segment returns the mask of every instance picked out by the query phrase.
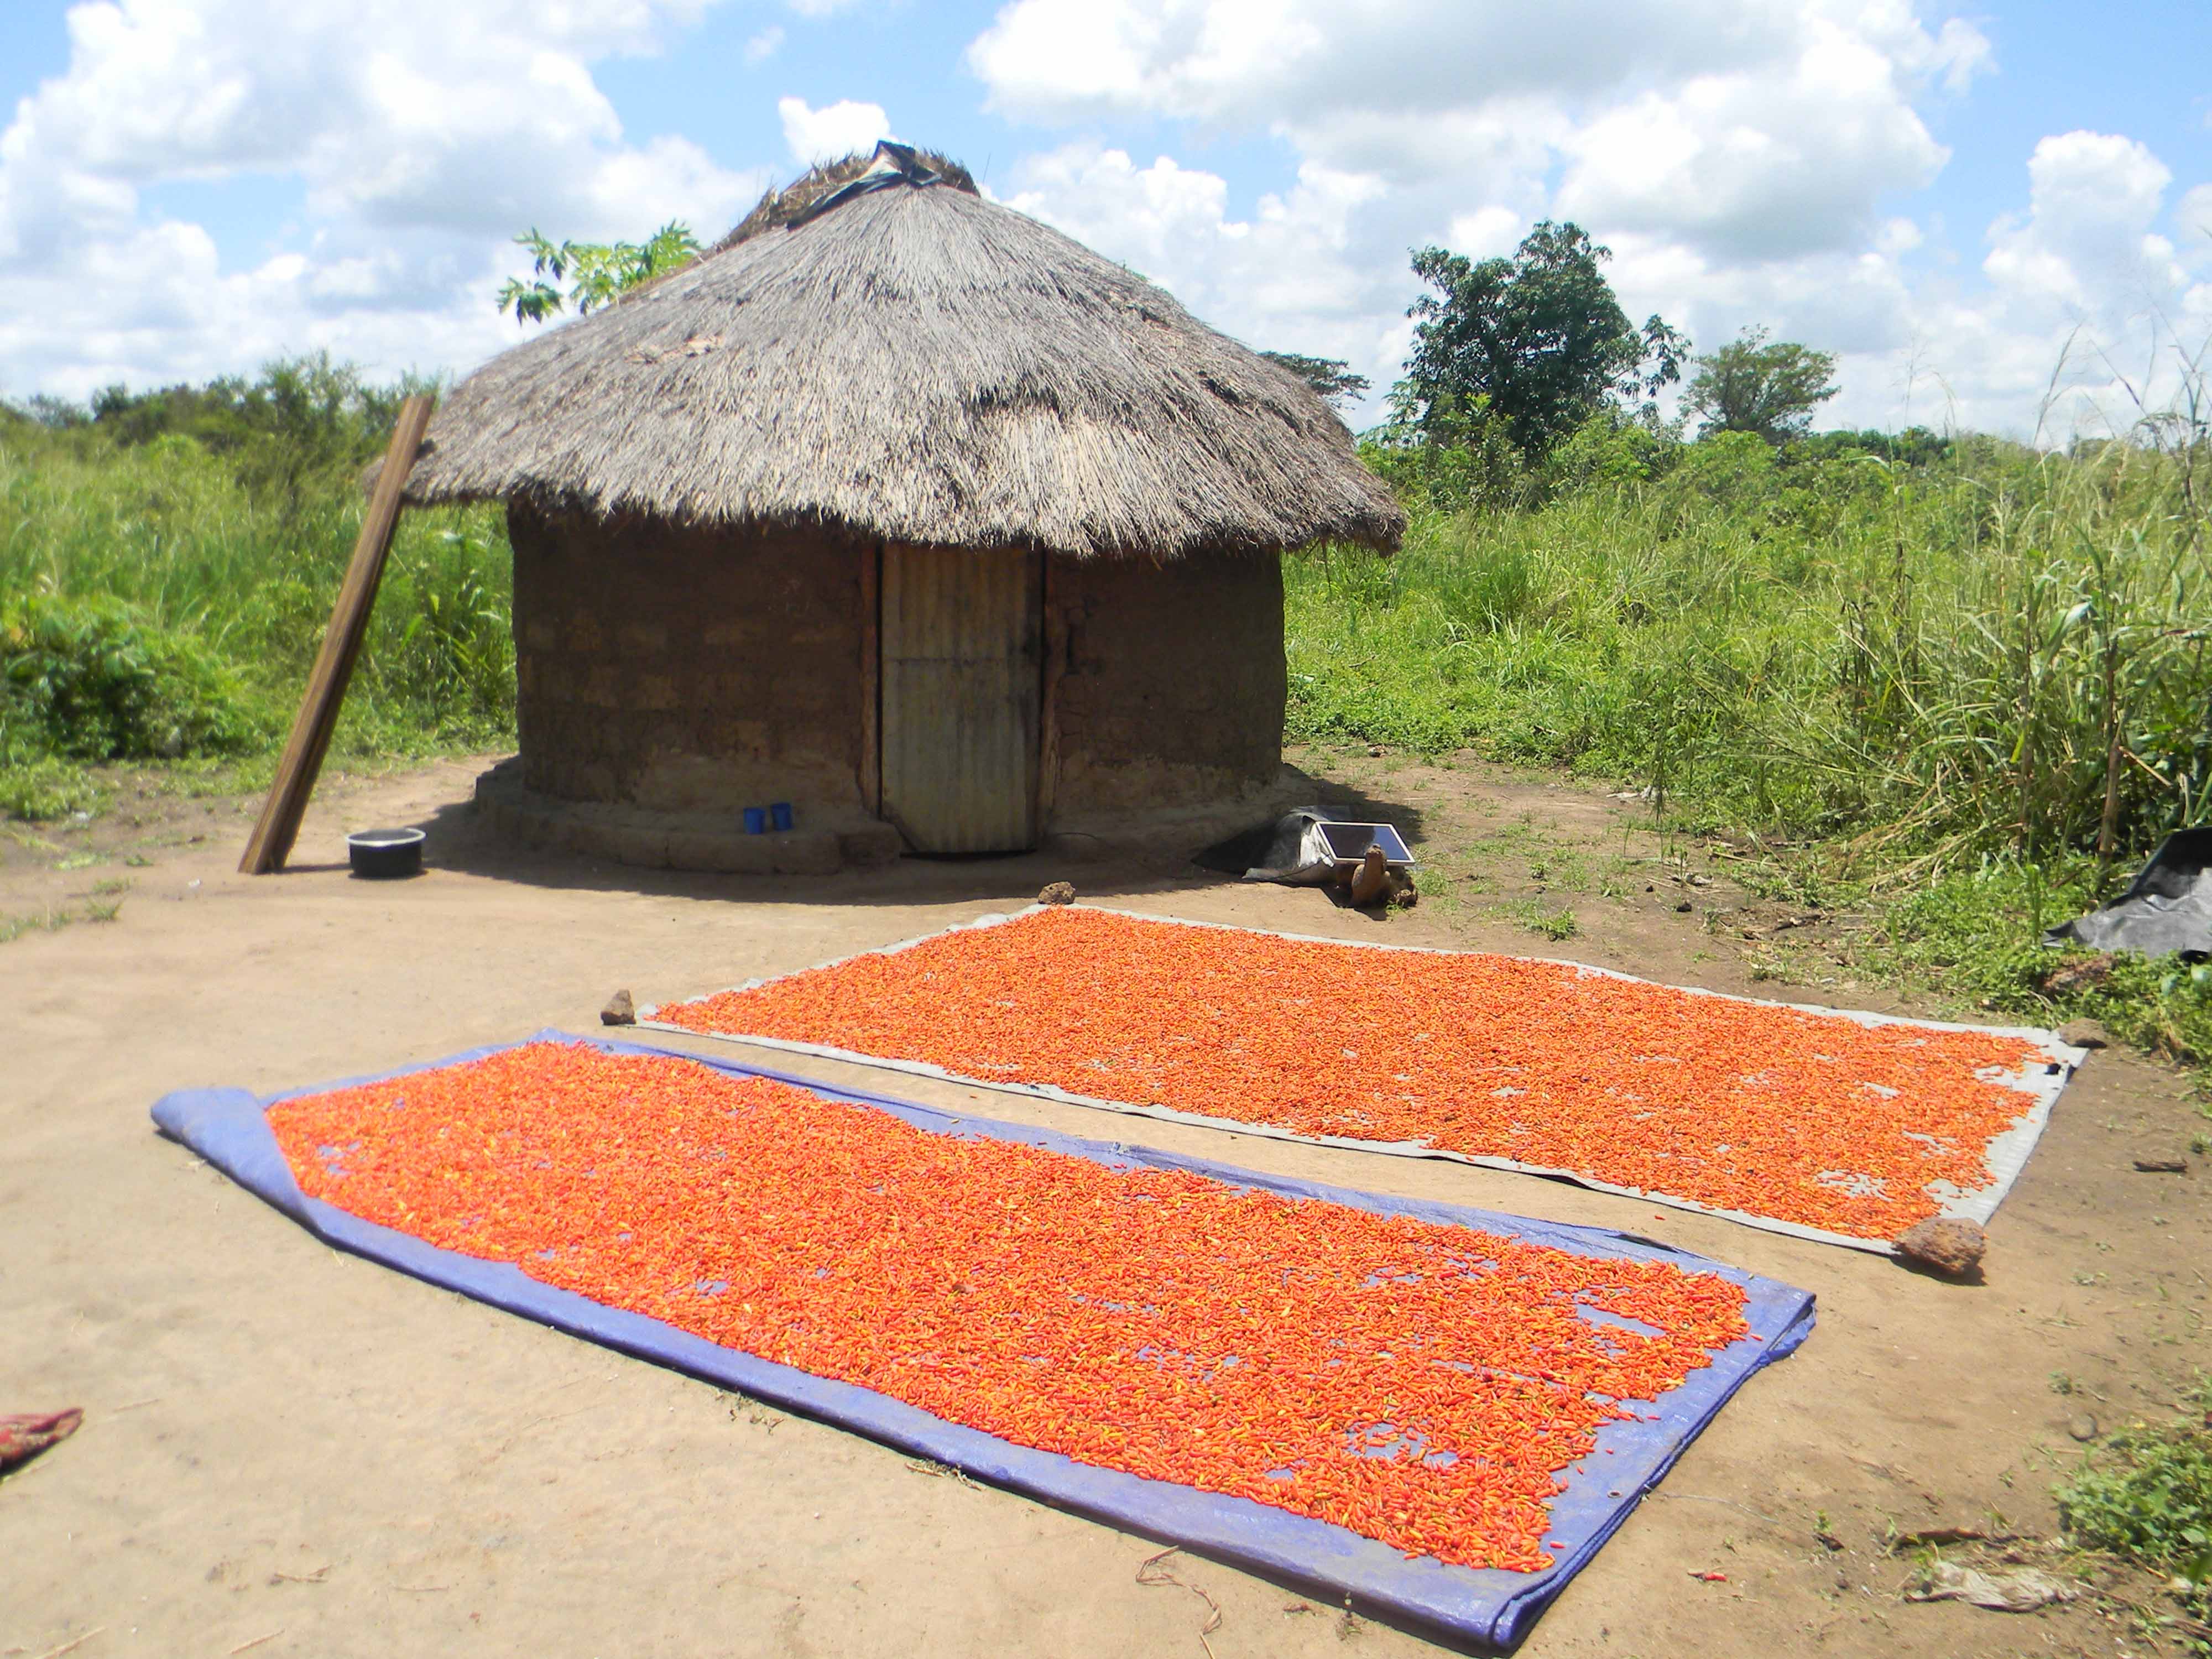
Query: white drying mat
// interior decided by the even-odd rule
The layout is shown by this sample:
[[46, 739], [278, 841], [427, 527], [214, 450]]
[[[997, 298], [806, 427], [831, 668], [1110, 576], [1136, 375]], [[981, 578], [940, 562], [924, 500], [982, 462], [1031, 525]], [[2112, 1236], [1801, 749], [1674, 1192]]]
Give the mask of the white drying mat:
[[[657, 1019], [660, 1004], [639, 1011], [639, 1028], [808, 1054], [985, 1089], [1190, 1126], [1371, 1153], [1439, 1159], [1566, 1181], [1590, 1189], [1728, 1219], [1771, 1232], [1883, 1255], [1894, 1254], [1891, 1243], [1603, 1181], [1581, 1172], [1489, 1155], [1461, 1153], [1419, 1141], [1386, 1141], [1302, 1133], [1266, 1124], [1072, 1093], [1053, 1085], [996, 1080], [955, 1072], [929, 1062], [889, 1058], [829, 1045], [732, 1032], [707, 1032]], [[1837, 1018], [1870, 1027], [1896, 1025], [1935, 1031], [1971, 1032], [2018, 1039], [2037, 1048], [2045, 1062], [1996, 1080], [2022, 1095], [2021, 1113], [1984, 1148], [1990, 1182], [1970, 1191], [1932, 1187], [1942, 1216], [1986, 1224], [2020, 1175], [2048, 1121], [2051, 1108], [2087, 1052], [2039, 1028], [1968, 1025], [1735, 995], [1691, 987], [1665, 987], [1686, 994]], [[1433, 947], [1335, 939], [1087, 906], [1127, 920], [1265, 936], [1346, 949], [1437, 955], [1502, 953], [1449, 951]], [[932, 933], [729, 988], [730, 992], [749, 991], [871, 956], [891, 955], [966, 930], [989, 928], [1036, 914], [1048, 907], [1033, 904], [1010, 914], [993, 914]], [[1553, 958], [1512, 958], [1573, 969], [1580, 975], [1638, 984], [1660, 983], [1607, 969]]]

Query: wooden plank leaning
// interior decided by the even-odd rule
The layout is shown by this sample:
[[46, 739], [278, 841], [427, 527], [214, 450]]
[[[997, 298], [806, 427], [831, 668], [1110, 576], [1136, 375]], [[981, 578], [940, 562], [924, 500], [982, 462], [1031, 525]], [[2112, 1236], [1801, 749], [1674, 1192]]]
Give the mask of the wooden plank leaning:
[[282, 868], [291, 849], [337, 723], [339, 709], [360, 653], [400, 509], [402, 494], [434, 405], [432, 398], [417, 395], [404, 401], [369, 502], [343, 582], [266, 801], [239, 866], [245, 874], [267, 873]]

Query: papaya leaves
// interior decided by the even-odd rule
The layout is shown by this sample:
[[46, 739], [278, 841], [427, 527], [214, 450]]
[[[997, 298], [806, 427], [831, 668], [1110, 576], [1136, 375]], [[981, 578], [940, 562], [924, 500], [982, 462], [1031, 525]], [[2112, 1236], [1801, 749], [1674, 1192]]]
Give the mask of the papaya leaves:
[[615, 302], [625, 292], [656, 276], [681, 268], [698, 257], [702, 249], [689, 227], [681, 221], [671, 221], [641, 245], [617, 242], [606, 245], [564, 241], [556, 245], [534, 228], [513, 240], [533, 255], [532, 281], [510, 278], [497, 293], [497, 307], [503, 314], [511, 310], [520, 324], [544, 321], [571, 305], [580, 316]]

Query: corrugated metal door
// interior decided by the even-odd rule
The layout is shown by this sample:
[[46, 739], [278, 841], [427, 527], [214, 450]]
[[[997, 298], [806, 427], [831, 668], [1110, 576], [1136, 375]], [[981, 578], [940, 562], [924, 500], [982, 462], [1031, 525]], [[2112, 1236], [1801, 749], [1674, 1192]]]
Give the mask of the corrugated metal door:
[[1036, 845], [1042, 672], [1042, 562], [1034, 553], [925, 549], [892, 545], [884, 550], [881, 585], [881, 781], [883, 811], [918, 852], [937, 854], [1023, 851]]

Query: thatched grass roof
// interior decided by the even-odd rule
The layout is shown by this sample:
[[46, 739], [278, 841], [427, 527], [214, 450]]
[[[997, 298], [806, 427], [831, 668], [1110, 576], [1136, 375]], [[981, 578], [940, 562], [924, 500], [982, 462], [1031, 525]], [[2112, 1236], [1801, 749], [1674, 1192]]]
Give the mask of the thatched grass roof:
[[414, 503], [514, 497], [607, 515], [641, 511], [692, 522], [817, 524], [896, 541], [1166, 557], [1205, 548], [1282, 549], [1333, 537], [1386, 549], [1397, 544], [1405, 518], [1383, 486], [1359, 464], [1342, 421], [1297, 379], [1196, 321], [1162, 290], [1034, 219], [975, 195], [964, 173], [924, 188], [903, 180], [806, 213], [867, 166], [856, 157], [769, 196], [716, 250], [609, 307], [509, 349], [460, 382], [438, 411], [406, 493]]

